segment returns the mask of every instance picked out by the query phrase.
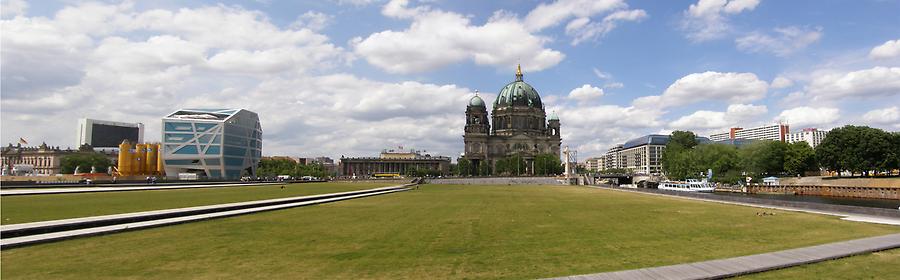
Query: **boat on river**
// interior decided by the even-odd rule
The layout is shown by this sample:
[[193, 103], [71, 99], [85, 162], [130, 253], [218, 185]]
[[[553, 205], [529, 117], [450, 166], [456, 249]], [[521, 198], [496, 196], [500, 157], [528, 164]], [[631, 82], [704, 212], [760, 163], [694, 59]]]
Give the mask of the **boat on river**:
[[663, 181], [658, 185], [658, 189], [665, 190], [679, 191], [692, 192], [712, 192], [716, 189], [713, 185], [708, 183], [707, 180], [687, 179], [687, 181]]

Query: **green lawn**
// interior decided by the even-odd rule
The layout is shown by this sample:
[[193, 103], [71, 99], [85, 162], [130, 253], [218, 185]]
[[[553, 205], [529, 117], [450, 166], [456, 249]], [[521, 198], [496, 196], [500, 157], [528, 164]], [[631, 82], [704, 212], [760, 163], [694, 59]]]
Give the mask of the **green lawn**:
[[900, 249], [895, 249], [875, 253], [812, 264], [739, 277], [739, 279], [849, 279], [896, 279], [900, 278]]
[[494, 278], [517, 279], [572, 275], [674, 264], [753, 254], [898, 232], [900, 227], [842, 221], [834, 217], [776, 210], [776, 216], [756, 216], [761, 209], [589, 188], [553, 186], [466, 186], [426, 185], [417, 190], [339, 202], [68, 241], [4, 250], [0, 259], [4, 279], [98, 279], [121, 278], [196, 279], [318, 279], [351, 278], [388, 279]]
[[0, 197], [0, 224], [11, 224], [80, 217], [196, 206], [297, 196], [357, 190], [392, 185], [388, 183], [355, 183], [330, 182], [326, 183], [287, 184], [283, 190], [280, 185], [185, 189], [94, 193], [54, 194], [50, 195], [5, 196]]

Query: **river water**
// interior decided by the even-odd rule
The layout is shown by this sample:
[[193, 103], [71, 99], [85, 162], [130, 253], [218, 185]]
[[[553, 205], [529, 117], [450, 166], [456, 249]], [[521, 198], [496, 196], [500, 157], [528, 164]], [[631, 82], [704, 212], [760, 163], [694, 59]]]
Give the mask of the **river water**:
[[900, 206], [900, 200], [882, 199], [870, 199], [856, 198], [836, 197], [805, 195], [762, 194], [752, 194], [721, 192], [715, 192], [715, 195], [738, 196], [753, 197], [767, 199], [790, 201], [797, 201], [829, 204], [844, 205], [868, 207], [894, 209], [898, 209]]

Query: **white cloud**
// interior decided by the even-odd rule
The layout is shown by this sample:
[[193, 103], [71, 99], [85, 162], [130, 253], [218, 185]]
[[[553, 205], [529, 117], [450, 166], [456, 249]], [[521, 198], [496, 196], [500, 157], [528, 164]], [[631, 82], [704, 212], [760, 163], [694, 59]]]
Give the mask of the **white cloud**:
[[21, 16], [25, 15], [28, 7], [28, 3], [23, 0], [5, 0], [0, 3], [0, 17], [6, 18], [8, 17]]
[[794, 82], [791, 80], [787, 78], [782, 76], [777, 76], [771, 83], [771, 87], [775, 89], [780, 89], [787, 88], [793, 86]]
[[669, 126], [675, 129], [686, 129], [690, 130], [699, 129], [721, 129], [730, 127], [751, 121], [759, 118], [768, 112], [767, 107], [763, 105], [739, 104], [732, 104], [723, 112], [700, 110], [689, 115], [683, 116], [676, 120], [669, 123]]
[[578, 88], [572, 89], [568, 95], [568, 98], [576, 100], [583, 102], [594, 101], [604, 95], [603, 89], [596, 87], [592, 86], [589, 84], [585, 84]]
[[795, 26], [779, 28], [774, 29], [776, 35], [771, 35], [758, 32], [754, 32], [735, 40], [738, 49], [743, 51], [753, 53], [768, 52], [782, 57], [790, 55], [797, 51], [804, 49], [809, 45], [818, 41], [822, 36], [822, 27], [812, 28], [803, 28]]
[[574, 38], [571, 43], [574, 46], [584, 41], [591, 40], [595, 40], [611, 31], [616, 27], [618, 22], [627, 21], [641, 21], [647, 17], [647, 13], [643, 10], [638, 9], [636, 10], [623, 10], [617, 11], [607, 16], [601, 22], [592, 22], [586, 17], [578, 18], [569, 22], [565, 29], [566, 34]]
[[863, 115], [862, 118], [866, 123], [871, 124], [892, 124], [897, 127], [900, 127], [900, 107], [896, 106], [880, 109], [872, 110]]
[[817, 74], [812, 80], [806, 88], [806, 95], [816, 100], [826, 100], [853, 97], [866, 98], [900, 96], [900, 67], [875, 67], [869, 69], [847, 72], [821, 74]]
[[307, 12], [299, 16], [295, 22], [291, 24], [291, 27], [299, 29], [307, 28], [313, 31], [319, 31], [323, 29], [333, 21], [333, 17], [329, 15], [319, 12], [311, 11], [307, 11]]
[[759, 79], [752, 73], [738, 73], [730, 72], [724, 73], [708, 71], [703, 73], [694, 73], [683, 77], [676, 81], [665, 90], [661, 96], [646, 96], [635, 99], [633, 103], [636, 107], [649, 108], [660, 108], [676, 106], [711, 100], [718, 100], [733, 103], [749, 102], [765, 98], [768, 86], [766, 82]]
[[[383, 8], [384, 15], [400, 18], [413, 19], [408, 29], [401, 31], [388, 30], [372, 34], [365, 38], [357, 37], [350, 41], [355, 52], [371, 64], [393, 73], [412, 73], [426, 71], [460, 61], [470, 60], [477, 64], [505, 67], [521, 62], [525, 70], [538, 71], [557, 65], [565, 56], [561, 52], [543, 47], [550, 39], [532, 34], [512, 15], [499, 11], [483, 25], [472, 25], [470, 19], [460, 14], [432, 9], [426, 6], [408, 8], [405, 1], [392, 1]], [[507, 42], [517, 42], [512, 45]]]
[[379, 0], [331, 0], [341, 5], [351, 5], [359, 7], [366, 6], [372, 4], [376, 2], [379, 2]]
[[698, 42], [718, 39], [722, 37], [730, 31], [731, 27], [727, 20], [727, 16], [741, 13], [745, 11], [752, 11], [759, 4], [759, 0], [700, 0], [695, 4], [691, 4], [686, 12], [682, 21], [682, 27], [687, 33], [687, 37], [693, 41]]
[[612, 89], [623, 88], [624, 86], [624, 84], [620, 82], [611, 82], [610, 83], [606, 83], [603, 87], [608, 89]]
[[[266, 136], [266, 153], [289, 153], [293, 141], [299, 138], [292, 124], [318, 120], [331, 127], [319, 129], [316, 138], [325, 143], [339, 137], [349, 138], [350, 130], [362, 131], [371, 126], [357, 117], [371, 114], [373, 122], [378, 123], [387, 118], [408, 118], [411, 113], [417, 118], [401, 122], [428, 126], [427, 120], [444, 126], [428, 128], [427, 134], [446, 135], [448, 122], [442, 114], [450, 114], [446, 106], [433, 113], [415, 109], [398, 112], [390, 104], [390, 100], [402, 99], [405, 104], [412, 104], [410, 91], [437, 94], [428, 98], [452, 104], [464, 104], [467, 90], [449, 86], [408, 83], [383, 83], [354, 78], [342, 79], [309, 75], [309, 68], [327, 70], [329, 65], [342, 62], [348, 54], [328, 42], [328, 38], [305, 27], [281, 28], [272, 24], [262, 13], [227, 6], [137, 11], [130, 5], [111, 5], [88, 3], [65, 7], [52, 18], [22, 16], [3, 21], [2, 80], [3, 141], [15, 141], [14, 137], [46, 140], [50, 145], [73, 146], [75, 141], [70, 133], [78, 116], [145, 123], [148, 131], [159, 131], [159, 117], [181, 107], [243, 107], [258, 112], [263, 119]], [[331, 156], [343, 150], [317, 150], [306, 145], [307, 149]], [[296, 91], [309, 90], [307, 85], [315, 85], [306, 98], [299, 98]], [[354, 85], [363, 85], [380, 92], [376, 95], [359, 96], [372, 92]], [[148, 133], [148, 141], [158, 141], [159, 133]], [[297, 81], [288, 87], [277, 87], [282, 81]], [[378, 139], [384, 141], [403, 138], [396, 135]], [[345, 125], [346, 120], [352, 120], [356, 126]], [[315, 103], [323, 98], [332, 103]], [[330, 85], [326, 82], [336, 80], [338, 84]], [[331, 106], [341, 109], [330, 112]]]
[[524, 19], [524, 23], [529, 31], [538, 31], [548, 27], [554, 26], [570, 18], [587, 18], [596, 14], [627, 7], [623, 0], [558, 0], [552, 3], [542, 3], [528, 13]]
[[887, 41], [881, 45], [875, 47], [870, 51], [869, 56], [872, 59], [888, 59], [893, 58], [900, 57], [900, 39], [896, 40], [891, 40]]
[[592, 68], [593, 72], [599, 79], [606, 80], [608, 80], [612, 78], [612, 76], [611, 74], [607, 72], [603, 72], [596, 68]]
[[749, 120], [753, 118], [761, 116], [767, 113], [769, 111], [765, 105], [739, 104], [731, 104], [727, 109], [728, 118], [735, 122], [739, 122]]
[[802, 106], [782, 111], [775, 119], [775, 121], [785, 122], [794, 127], [820, 126], [832, 124], [840, 119], [840, 111], [838, 108], [824, 107], [810, 107]]
[[725, 119], [726, 113], [713, 111], [700, 110], [686, 116], [683, 116], [672, 122], [668, 125], [676, 129], [701, 129], [720, 128], [729, 126], [731, 123]]

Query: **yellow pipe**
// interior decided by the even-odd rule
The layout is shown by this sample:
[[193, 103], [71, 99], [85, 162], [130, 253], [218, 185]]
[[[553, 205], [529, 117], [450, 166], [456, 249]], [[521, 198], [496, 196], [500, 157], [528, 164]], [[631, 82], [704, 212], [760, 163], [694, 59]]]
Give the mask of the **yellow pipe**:
[[136, 175], [142, 175], [146, 174], [145, 162], [147, 153], [146, 152], [146, 144], [140, 143], [136, 145], [135, 154], [133, 164], [134, 162], [134, 166], [133, 173]]
[[158, 144], [147, 144], [146, 149], [145, 172], [149, 175], [153, 175], [157, 174], [157, 170]]
[[130, 169], [131, 157], [130, 151], [131, 149], [131, 143], [126, 139], [120, 144], [119, 148], [118, 167], [119, 175], [123, 176], [127, 176], [131, 175]]
[[162, 148], [161, 144], [156, 144], [157, 146], [157, 154], [158, 152], [157, 161], [157, 171], [159, 175], [164, 176], [165, 176], [164, 163]]

